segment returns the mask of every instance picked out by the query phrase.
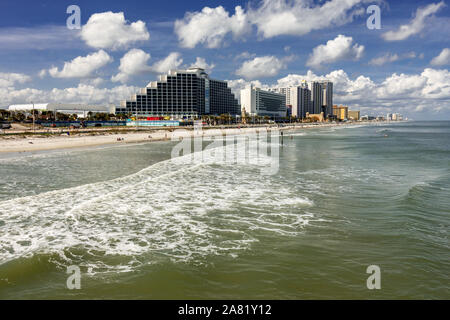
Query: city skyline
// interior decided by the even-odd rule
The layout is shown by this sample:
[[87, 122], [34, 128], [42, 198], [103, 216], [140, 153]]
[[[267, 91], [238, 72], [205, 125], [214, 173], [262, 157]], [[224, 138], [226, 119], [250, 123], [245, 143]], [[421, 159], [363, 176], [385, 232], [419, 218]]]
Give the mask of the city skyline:
[[[81, 30], [69, 30], [66, 25], [68, 1], [52, 5], [22, 1], [1, 3], [0, 41], [3, 50], [0, 54], [0, 106], [32, 102], [43, 102], [115, 104], [135, 93], [149, 81], [171, 69], [183, 69], [194, 65], [205, 68], [214, 78], [227, 80], [237, 99], [242, 88], [251, 83], [263, 89], [300, 85], [301, 81], [331, 80], [334, 84], [334, 104], [345, 104], [366, 114], [400, 113], [413, 119], [450, 119], [450, 95], [448, 66], [450, 61], [450, 42], [442, 31], [450, 25], [449, 8], [445, 1], [418, 1], [413, 4], [405, 1], [354, 1], [344, 4], [335, 1], [313, 2], [297, 0], [292, 2], [280, 1], [247, 1], [208, 2], [208, 7], [199, 2], [168, 2], [159, 6], [132, 2], [125, 4], [114, 1], [92, 3], [80, 0], [77, 4], [81, 10]], [[365, 11], [372, 3], [381, 7], [381, 30], [369, 30], [365, 22], [370, 15]], [[285, 26], [276, 24], [277, 17], [283, 14], [290, 18], [294, 12], [295, 19]], [[333, 4], [336, 15], [325, 22], [321, 21], [319, 12], [328, 12]], [[110, 25], [115, 33], [97, 33], [98, 26]], [[298, 23], [306, 11], [308, 16], [304, 23]], [[223, 21], [218, 28], [215, 21]]]

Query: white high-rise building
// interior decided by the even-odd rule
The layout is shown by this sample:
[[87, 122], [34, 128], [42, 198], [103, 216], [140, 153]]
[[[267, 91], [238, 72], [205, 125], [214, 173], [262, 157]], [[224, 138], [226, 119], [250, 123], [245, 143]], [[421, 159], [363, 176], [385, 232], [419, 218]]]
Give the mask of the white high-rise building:
[[249, 86], [241, 91], [241, 110], [244, 111], [250, 115], [269, 116], [275, 118], [286, 117], [286, 98], [284, 94], [277, 93], [269, 91], [265, 91], [255, 87], [253, 85], [249, 85]]
[[311, 112], [311, 93], [306, 82], [303, 82], [301, 86], [295, 87], [290, 88], [290, 97], [292, 109], [292, 116], [299, 118], [305, 118], [307, 112]]
[[285, 95], [286, 99], [286, 105], [288, 106], [292, 105], [291, 97], [291, 93], [290, 89], [291, 89], [290, 87], [287, 87], [283, 88], [277, 88], [271, 89], [268, 91], [278, 93]]

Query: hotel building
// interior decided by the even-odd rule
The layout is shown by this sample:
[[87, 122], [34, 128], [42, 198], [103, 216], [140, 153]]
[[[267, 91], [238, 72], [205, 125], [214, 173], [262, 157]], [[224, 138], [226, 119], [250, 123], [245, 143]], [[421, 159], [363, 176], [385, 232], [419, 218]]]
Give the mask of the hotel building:
[[286, 96], [283, 94], [267, 91], [261, 90], [260, 88], [256, 88], [252, 85], [250, 85], [241, 91], [241, 110], [246, 113], [252, 116], [256, 115], [263, 116], [268, 116], [272, 118], [279, 118], [286, 117], [287, 112], [286, 101]]
[[356, 111], [348, 110], [348, 118], [351, 120], [360, 120], [360, 111]]
[[309, 113], [319, 114], [324, 111], [324, 116], [327, 117], [333, 114], [333, 83], [330, 81], [314, 81], [310, 83], [309, 87], [311, 91], [312, 99], [312, 108]]
[[285, 95], [287, 108], [291, 111], [291, 116], [298, 118], [305, 118], [307, 112], [311, 112], [312, 105], [311, 96], [311, 91], [309, 90], [307, 82], [303, 81], [301, 85], [293, 87], [271, 89], [270, 91], [278, 93]]
[[333, 115], [336, 116], [337, 119], [342, 121], [348, 119], [349, 115], [348, 107], [346, 106], [339, 106], [335, 105], [334, 107], [333, 105]]
[[190, 119], [198, 117], [202, 115], [213, 115], [228, 114], [235, 115], [239, 114], [240, 108], [237, 100], [225, 81], [210, 79], [204, 69], [194, 67], [186, 70], [171, 70], [165, 75], [161, 75], [158, 81], [151, 82], [138, 93], [132, 96], [130, 100], [122, 101], [120, 108], [116, 108], [116, 113], [120, 113], [131, 114], [144, 117], [159, 116], [169, 116], [174, 119]]
[[271, 92], [279, 93], [285, 95], [286, 99], [286, 105], [288, 106], [292, 106], [291, 95], [291, 89], [290, 87], [287, 87], [283, 88], [279, 88], [269, 89], [270, 93]]
[[319, 115], [323, 112], [325, 118], [333, 115], [333, 83], [330, 81], [324, 80], [322, 81], [313, 81], [308, 83], [304, 80], [300, 86], [298, 86], [287, 88], [281, 88], [273, 89], [272, 91], [284, 94], [286, 98], [286, 105], [292, 107], [292, 116], [299, 118], [306, 118], [306, 113]]
[[306, 113], [311, 111], [312, 102], [311, 101], [311, 93], [306, 82], [305, 82], [300, 86], [290, 88], [290, 97], [292, 108], [292, 116], [302, 119], [306, 117]]
[[323, 91], [319, 82], [310, 82], [309, 86], [311, 93], [312, 104], [311, 108], [310, 113], [316, 114], [320, 114], [323, 110], [322, 111], [323, 101]]

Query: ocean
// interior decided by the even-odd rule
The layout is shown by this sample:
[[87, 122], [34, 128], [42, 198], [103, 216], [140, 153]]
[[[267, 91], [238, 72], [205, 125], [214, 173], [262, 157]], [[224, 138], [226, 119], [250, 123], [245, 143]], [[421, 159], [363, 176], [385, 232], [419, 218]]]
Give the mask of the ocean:
[[[259, 165], [204, 162], [183, 162], [179, 158], [171, 159], [171, 153], [177, 142], [159, 142], [44, 152], [0, 155], [0, 299], [450, 299], [450, 273], [449, 229], [450, 222], [450, 121], [409, 122], [314, 128], [284, 133], [283, 144], [277, 144], [279, 156], [277, 173], [262, 176]], [[369, 290], [367, 267], [379, 266], [381, 288]], [[67, 285], [69, 265], [80, 269], [80, 289], [70, 290]]]

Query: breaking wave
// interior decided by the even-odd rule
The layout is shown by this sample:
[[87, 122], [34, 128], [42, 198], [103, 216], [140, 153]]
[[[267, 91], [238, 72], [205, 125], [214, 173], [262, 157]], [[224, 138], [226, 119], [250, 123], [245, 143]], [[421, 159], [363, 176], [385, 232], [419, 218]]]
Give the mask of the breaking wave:
[[304, 211], [314, 205], [310, 200], [295, 193], [288, 184], [284, 185], [268, 176], [261, 177], [259, 166], [239, 165], [228, 165], [206, 161], [199, 163], [186, 161], [187, 155], [154, 164], [134, 174], [108, 181], [95, 183], [18, 198], [0, 202], [0, 265], [21, 258], [31, 258], [37, 254], [56, 256], [55, 263], [63, 265], [74, 264], [86, 267], [91, 273], [108, 272], [127, 272], [142, 264], [155, 263], [160, 259], [170, 259], [174, 261], [193, 261], [202, 263], [202, 259], [210, 255], [230, 255], [235, 258], [240, 251], [250, 249], [252, 244], [267, 234], [290, 236], [299, 234], [313, 218], [313, 214]]

